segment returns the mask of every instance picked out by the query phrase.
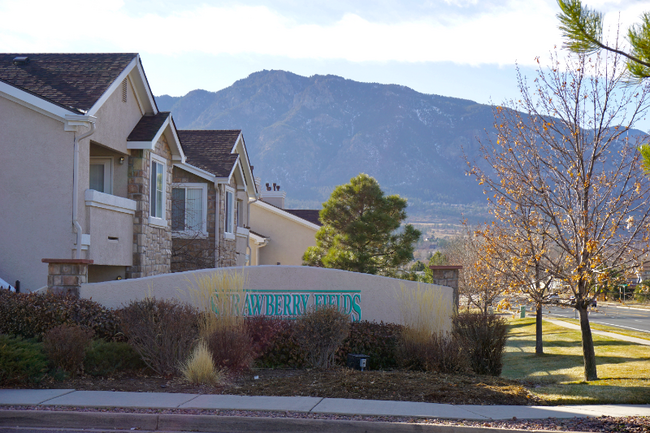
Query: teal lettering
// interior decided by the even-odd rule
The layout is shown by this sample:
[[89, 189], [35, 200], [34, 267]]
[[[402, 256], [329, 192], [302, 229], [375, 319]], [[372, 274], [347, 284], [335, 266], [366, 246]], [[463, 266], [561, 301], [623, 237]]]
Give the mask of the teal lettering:
[[266, 301], [266, 315], [268, 316], [272, 316], [275, 314], [274, 311], [273, 295], [269, 294], [265, 295]]
[[281, 300], [282, 302], [283, 295], [277, 294], [275, 295], [274, 308], [274, 315], [280, 316], [282, 313]]
[[353, 316], [352, 320], [358, 323], [361, 319], [360, 294], [355, 294], [352, 299], [352, 309], [354, 313], [352, 313], [357, 315], [356, 320]]
[[248, 295], [249, 301], [249, 314], [256, 316], [262, 315], [262, 309], [264, 297], [261, 295], [256, 294], [254, 295]]
[[307, 310], [308, 298], [309, 300], [309, 294], [304, 294], [306, 295], [300, 295], [302, 302], [302, 314], [305, 314]]
[[347, 315], [351, 314], [352, 306], [352, 296], [348, 294], [344, 294], [346, 295], [343, 295], [343, 308], [342, 312]]
[[292, 314], [291, 311], [291, 295], [287, 294], [283, 295], [283, 314], [284, 316], [288, 316]]
[[300, 315], [300, 295], [298, 294], [294, 294], [293, 297], [293, 314], [296, 315]]
[[316, 310], [321, 303], [321, 297], [324, 297], [325, 295], [314, 294], [314, 307]]

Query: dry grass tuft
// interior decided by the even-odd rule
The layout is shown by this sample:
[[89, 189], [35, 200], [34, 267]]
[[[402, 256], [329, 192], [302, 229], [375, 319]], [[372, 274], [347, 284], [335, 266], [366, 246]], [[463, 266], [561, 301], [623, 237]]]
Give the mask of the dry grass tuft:
[[201, 313], [200, 334], [202, 338], [206, 338], [218, 330], [244, 327], [244, 313], [247, 279], [244, 271], [218, 271], [213, 273], [195, 275], [194, 282], [190, 282], [189, 292], [194, 305], [198, 306]]
[[441, 290], [433, 290], [424, 288], [418, 284], [417, 289], [411, 290], [401, 284], [398, 299], [402, 322], [405, 328], [402, 332], [402, 338], [414, 344], [427, 344], [433, 335], [444, 336], [450, 333], [452, 324], [452, 316], [454, 311], [452, 299], [444, 294]]
[[197, 345], [187, 361], [181, 365], [181, 371], [183, 376], [188, 382], [196, 384], [206, 384], [213, 385], [220, 384], [224, 378], [222, 372], [215, 367], [211, 354], [205, 342], [201, 341]]

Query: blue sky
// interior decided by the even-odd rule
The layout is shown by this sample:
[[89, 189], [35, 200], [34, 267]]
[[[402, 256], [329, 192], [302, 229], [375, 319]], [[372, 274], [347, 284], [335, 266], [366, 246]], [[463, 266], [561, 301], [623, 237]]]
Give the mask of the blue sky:
[[[0, 45], [4, 52], [140, 52], [154, 94], [180, 96], [198, 88], [216, 92], [253, 72], [265, 69], [284, 69], [301, 75], [332, 74], [359, 81], [404, 85], [421, 92], [498, 103], [518, 96], [514, 65], [519, 64], [524, 74], [533, 77], [536, 56], [546, 59], [551, 50], [562, 45], [556, 18], [558, 7], [555, 0], [425, 0], [413, 1], [381, 0], [338, 0], [316, 1], [294, 0], [209, 1], [131, 0], [0, 0]], [[614, 25], [619, 18], [624, 27], [636, 21], [644, 10], [650, 10], [648, 2], [632, 0], [587, 0], [586, 4], [606, 13], [606, 27]]]

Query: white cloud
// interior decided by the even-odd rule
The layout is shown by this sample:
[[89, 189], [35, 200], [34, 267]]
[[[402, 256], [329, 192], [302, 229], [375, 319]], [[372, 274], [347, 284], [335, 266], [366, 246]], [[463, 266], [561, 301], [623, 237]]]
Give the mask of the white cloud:
[[[534, 56], [525, 52], [536, 53], [548, 44], [539, 34], [553, 33], [554, 17], [546, 1], [539, 0], [519, 4], [523, 8], [512, 8], [511, 12], [479, 15], [466, 20], [454, 18], [444, 24], [436, 17], [423, 17], [415, 21], [384, 23], [372, 22], [354, 14], [346, 14], [338, 21], [328, 25], [302, 24], [283, 16], [267, 7], [238, 5], [226, 7], [203, 5], [191, 9], [175, 11], [164, 16], [151, 13], [129, 16], [124, 10], [122, 0], [94, 2], [92, 7], [80, 0], [53, 1], [7, 0], [0, 3], [3, 25], [0, 31], [0, 44], [14, 51], [75, 51], [76, 47], [93, 43], [113, 50], [176, 54], [190, 52], [209, 54], [228, 54], [247, 53], [268, 54], [293, 58], [342, 59], [352, 61], [403, 61], [407, 62], [452, 61], [473, 64], [489, 63], [510, 64], [517, 58], [528, 57], [530, 62]], [[472, 2], [462, 1], [464, 8]], [[541, 16], [547, 19], [534, 19]]]
[[[474, 0], [440, 0], [445, 3], [459, 8], [453, 15], [431, 14], [408, 21], [372, 21], [357, 13], [344, 14], [336, 21], [323, 24], [302, 24], [266, 6], [250, 6], [239, 4], [228, 6], [197, 5], [171, 11], [165, 15], [143, 12], [133, 15], [127, 14], [123, 0], [105, 0], [91, 3], [79, 0], [46, 1], [38, 0], [0, 0], [0, 12], [4, 23], [0, 31], [0, 44], [7, 51], [76, 51], [96, 46], [105, 50], [177, 55], [191, 53], [210, 55], [229, 54], [263, 54], [299, 59], [344, 60], [356, 62], [367, 61], [429, 62], [448, 61], [473, 65], [488, 64], [532, 64], [535, 56], [543, 56], [561, 42], [556, 20], [557, 6], [554, 0], [513, 0], [506, 6], [477, 12], [481, 5]], [[638, 15], [638, 7], [634, 4], [623, 11], [625, 16]], [[601, 2], [594, 7], [617, 7], [618, 2]], [[473, 13], [461, 14], [471, 9]]]

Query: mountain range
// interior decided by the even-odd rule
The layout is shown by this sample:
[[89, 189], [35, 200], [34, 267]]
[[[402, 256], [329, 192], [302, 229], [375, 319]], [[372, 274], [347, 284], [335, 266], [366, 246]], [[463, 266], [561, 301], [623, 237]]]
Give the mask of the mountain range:
[[363, 172], [375, 177], [386, 193], [396, 193], [409, 199], [409, 215], [425, 220], [453, 219], [457, 221], [460, 216], [484, 215], [484, 199], [482, 189], [472, 177], [466, 175], [467, 167], [463, 154], [475, 161], [478, 148], [477, 137], [484, 137], [493, 127], [492, 107], [467, 100], [419, 93], [404, 86], [357, 82], [333, 75], [305, 77], [281, 70], [265, 70], [251, 75], [218, 92], [195, 90], [182, 97], [156, 96], [158, 107], [164, 111], [171, 111], [178, 129], [242, 129], [255, 176], [264, 182], [277, 183], [286, 191], [289, 204], [295, 207], [318, 208], [328, 197], [334, 187]]

